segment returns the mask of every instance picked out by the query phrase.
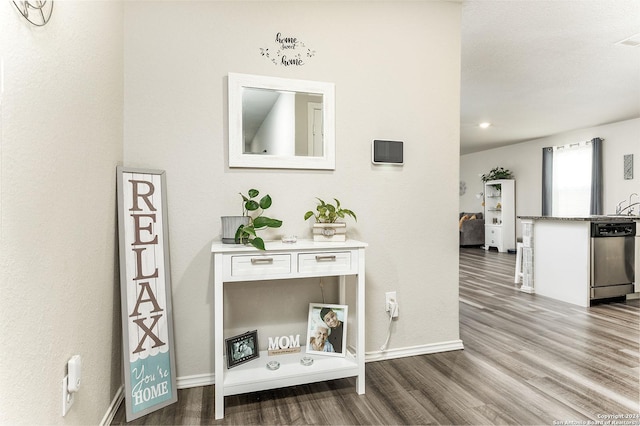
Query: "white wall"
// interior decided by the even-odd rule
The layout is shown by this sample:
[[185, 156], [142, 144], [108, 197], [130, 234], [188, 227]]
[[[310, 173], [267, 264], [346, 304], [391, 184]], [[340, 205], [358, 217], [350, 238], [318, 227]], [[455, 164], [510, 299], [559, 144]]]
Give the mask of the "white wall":
[[[614, 213], [616, 204], [627, 199], [632, 192], [640, 193], [640, 144], [638, 140], [640, 133], [640, 118], [563, 133], [510, 146], [460, 156], [460, 179], [466, 183], [467, 191], [460, 199], [460, 211], [482, 211], [481, 200], [476, 199], [475, 194], [481, 192], [483, 187], [480, 175], [497, 166], [504, 167], [514, 172], [516, 183], [516, 215], [541, 215], [542, 148], [593, 139], [595, 137], [603, 138], [604, 210], [607, 214]], [[634, 180], [625, 180], [623, 174], [623, 157], [628, 154], [634, 154]], [[516, 223], [517, 236], [521, 236], [520, 221]]]
[[[0, 3], [0, 52], [3, 68], [0, 102], [0, 245], [0, 424], [98, 424], [121, 383], [120, 322], [116, 254], [115, 166], [122, 158], [123, 105], [122, 46], [123, 6], [118, 2], [56, 2], [51, 21], [40, 29], [26, 22], [18, 13], [12, 2], [4, 1]], [[83, 382], [74, 405], [66, 417], [62, 417], [62, 383], [68, 359], [75, 354], [81, 354]]]
[[[367, 241], [367, 350], [374, 351], [385, 341], [388, 319], [384, 309], [384, 291], [397, 290], [401, 317], [394, 324], [390, 348], [401, 349], [459, 340], [458, 303], [457, 190], [459, 155], [460, 4], [456, 2], [411, 1], [349, 2], [128, 2], [125, 6], [125, 165], [166, 169], [167, 173], [175, 333], [179, 379], [213, 373], [212, 274], [210, 243], [220, 237], [220, 216], [240, 213], [240, 192], [254, 187], [272, 196], [274, 203], [268, 214], [285, 221], [283, 227], [265, 237], [293, 234], [310, 239], [310, 224], [303, 221], [304, 212], [315, 207], [315, 197], [336, 198], [358, 214], [359, 222], [349, 222], [351, 237]], [[234, 72], [333, 82], [336, 86], [336, 171], [228, 169], [227, 73]], [[321, 300], [317, 279], [297, 282], [234, 284], [226, 301], [232, 328], [242, 331], [256, 327], [265, 344], [270, 333], [304, 333], [308, 303]], [[260, 48], [271, 46], [278, 31], [302, 40], [317, 53], [302, 67], [279, 67], [260, 55]], [[369, 159], [372, 139], [405, 140], [405, 166], [398, 168], [373, 167]], [[336, 297], [331, 280], [327, 280], [327, 303]]]
[[257, 132], [251, 144], [251, 152], [259, 153], [266, 152], [270, 155], [279, 155], [283, 156], [294, 155], [295, 147], [295, 93], [281, 93]]

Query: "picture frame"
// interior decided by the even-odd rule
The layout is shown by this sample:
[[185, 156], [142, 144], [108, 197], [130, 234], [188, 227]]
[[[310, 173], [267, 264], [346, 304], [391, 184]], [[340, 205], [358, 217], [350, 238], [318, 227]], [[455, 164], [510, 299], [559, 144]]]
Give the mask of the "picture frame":
[[627, 154], [629, 155], [624, 155], [623, 160], [624, 179], [627, 180], [632, 180], [633, 178], [633, 154]]
[[257, 330], [253, 330], [230, 338], [225, 339], [227, 366], [228, 369], [250, 361], [259, 357], [259, 352]]
[[317, 303], [310, 303], [309, 308], [306, 345], [306, 350], [307, 354], [313, 354], [342, 357], [345, 357], [346, 353], [347, 341], [346, 342], [347, 331], [348, 305]]

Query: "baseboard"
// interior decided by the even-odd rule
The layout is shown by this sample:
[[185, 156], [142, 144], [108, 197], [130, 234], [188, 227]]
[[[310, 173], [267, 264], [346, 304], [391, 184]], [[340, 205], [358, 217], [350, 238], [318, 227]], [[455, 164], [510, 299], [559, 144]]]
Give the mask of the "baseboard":
[[178, 389], [183, 389], [211, 385], [215, 384], [215, 374], [200, 374], [198, 375], [193, 375], [189, 376], [177, 377], [176, 382]]
[[[432, 344], [379, 351], [365, 353], [365, 362], [369, 362], [394, 359], [406, 357], [444, 352], [464, 349], [462, 339]], [[200, 374], [198, 375], [185, 376], [176, 378], [176, 384], [178, 389], [183, 389], [211, 385], [215, 384], [215, 374]], [[124, 400], [124, 384], [118, 390], [115, 395], [112, 402], [102, 420], [99, 426], [106, 426], [110, 425], [120, 405]]]
[[119, 407], [124, 399], [124, 385], [121, 385], [118, 389], [107, 411], [100, 422], [100, 426], [109, 426], [112, 422], [116, 414]]
[[387, 360], [406, 357], [458, 350], [463, 350], [464, 348], [462, 340], [456, 340], [452, 341], [449, 341], [417, 346], [394, 349], [390, 349], [382, 351], [366, 352], [365, 355], [365, 362], [369, 362]]

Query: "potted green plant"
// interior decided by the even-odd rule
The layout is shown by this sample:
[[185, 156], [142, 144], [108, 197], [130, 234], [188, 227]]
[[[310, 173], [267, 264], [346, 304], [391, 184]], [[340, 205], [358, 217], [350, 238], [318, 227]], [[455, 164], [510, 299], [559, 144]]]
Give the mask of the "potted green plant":
[[351, 210], [343, 208], [339, 200], [334, 198], [335, 204], [328, 203], [317, 197], [318, 202], [315, 211], [311, 210], [306, 212], [304, 216], [304, 220], [314, 217], [316, 221], [313, 226], [314, 241], [346, 241], [346, 223], [342, 222], [337, 222], [338, 219], [344, 219], [347, 215], [357, 221], [357, 215]]
[[[259, 193], [258, 189], [249, 189], [247, 195], [241, 194], [243, 216], [227, 216], [223, 217], [223, 243], [249, 244], [261, 250], [265, 250], [264, 240], [256, 235], [256, 231], [267, 228], [279, 228], [283, 221], [263, 216], [264, 211], [272, 206], [272, 198], [267, 194], [257, 200]], [[229, 237], [229, 232], [234, 232], [233, 239]], [[233, 220], [224, 218], [243, 218], [240, 220]]]
[[[509, 170], [502, 167], [496, 167], [491, 169], [489, 173], [481, 175], [481, 180], [485, 183], [489, 181], [504, 179], [513, 179], [513, 173]], [[499, 184], [494, 185], [499, 192], [501, 189], [501, 185]]]

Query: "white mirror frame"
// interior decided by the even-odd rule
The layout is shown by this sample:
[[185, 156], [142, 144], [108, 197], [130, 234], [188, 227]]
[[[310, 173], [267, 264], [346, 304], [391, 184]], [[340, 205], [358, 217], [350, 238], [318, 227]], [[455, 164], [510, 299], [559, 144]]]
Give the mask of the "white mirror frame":
[[[335, 170], [335, 87], [333, 83], [311, 81], [232, 73], [228, 73], [229, 132], [229, 167], [270, 168], [297, 169], [316, 169]], [[292, 91], [319, 94], [323, 95], [323, 156], [287, 156], [244, 154], [243, 149], [242, 96], [242, 88], [253, 88]]]

